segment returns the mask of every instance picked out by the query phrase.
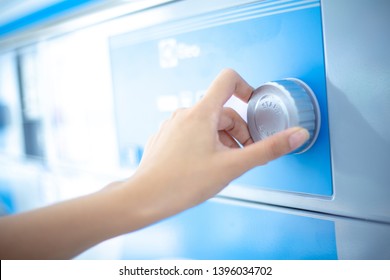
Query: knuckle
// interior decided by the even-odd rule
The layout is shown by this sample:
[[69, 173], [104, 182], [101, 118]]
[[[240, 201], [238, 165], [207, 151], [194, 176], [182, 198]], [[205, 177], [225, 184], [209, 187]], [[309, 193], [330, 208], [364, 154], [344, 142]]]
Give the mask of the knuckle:
[[235, 116], [236, 111], [230, 107], [224, 107], [223, 110], [224, 113], [230, 116]]
[[235, 126], [234, 113], [233, 109], [226, 107], [224, 108], [223, 109], [223, 114], [225, 117], [226, 127], [223, 128], [227, 131], [230, 131], [234, 129]]
[[238, 74], [234, 69], [230, 68], [224, 68], [221, 72], [221, 74], [225, 76], [232, 77], [232, 78], [238, 76]]
[[116, 181], [112, 182], [107, 185], [101, 190], [105, 191], [103, 190], [109, 190], [120, 187], [123, 183], [123, 181]]
[[176, 117], [177, 116], [183, 112], [184, 110], [185, 112], [185, 108], [179, 108], [175, 110], [172, 114], [172, 118]]

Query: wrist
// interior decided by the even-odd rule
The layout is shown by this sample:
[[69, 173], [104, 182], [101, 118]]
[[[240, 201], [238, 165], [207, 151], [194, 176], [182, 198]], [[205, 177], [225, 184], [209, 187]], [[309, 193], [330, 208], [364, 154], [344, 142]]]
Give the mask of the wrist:
[[122, 200], [121, 204], [124, 205], [124, 212], [126, 212], [126, 219], [131, 219], [131, 228], [128, 228], [128, 231], [133, 231], [149, 225], [178, 213], [192, 206], [189, 202], [190, 194], [187, 199], [181, 192], [185, 192], [185, 188], [177, 188], [178, 181], [172, 173], [168, 174], [157, 170], [153, 171], [149, 170], [139, 170], [130, 178], [122, 183], [120, 199]]
[[122, 234], [138, 230], [162, 219], [168, 215], [161, 210], [163, 210], [159, 202], [159, 186], [164, 183], [160, 182], [156, 182], [152, 177], [136, 174], [125, 181], [119, 183], [110, 190], [111, 194], [109, 196], [110, 207], [113, 207], [113, 218], [117, 224], [114, 227], [118, 229], [116, 235]]

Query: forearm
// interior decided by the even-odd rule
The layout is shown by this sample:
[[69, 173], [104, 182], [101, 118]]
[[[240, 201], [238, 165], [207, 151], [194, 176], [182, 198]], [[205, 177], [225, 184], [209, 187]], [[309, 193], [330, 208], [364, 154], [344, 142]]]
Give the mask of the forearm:
[[28, 212], [6, 217], [0, 219], [0, 259], [68, 259], [76, 256], [85, 250], [105, 240], [143, 227], [156, 219], [150, 207], [146, 207], [142, 192], [139, 190], [143, 188], [141, 180], [129, 180], [121, 185], [86, 196]]

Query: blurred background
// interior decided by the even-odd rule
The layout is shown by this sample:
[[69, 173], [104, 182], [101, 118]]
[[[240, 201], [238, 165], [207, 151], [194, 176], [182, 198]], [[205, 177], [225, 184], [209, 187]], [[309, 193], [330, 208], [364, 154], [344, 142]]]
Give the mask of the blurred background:
[[[119, 152], [115, 122], [108, 40], [110, 36], [132, 29], [138, 25], [120, 17], [169, 1], [103, 1], [99, 0], [75, 1], [44, 0], [30, 1], [14, 1], [0, 0], [0, 182], [0, 211], [2, 215], [24, 211], [98, 190], [110, 182], [130, 176], [140, 159], [142, 151], [137, 145], [129, 146], [127, 150]], [[104, 256], [110, 258], [119, 258], [123, 251], [110, 244], [104, 251]], [[92, 253], [98, 258], [100, 253]]]

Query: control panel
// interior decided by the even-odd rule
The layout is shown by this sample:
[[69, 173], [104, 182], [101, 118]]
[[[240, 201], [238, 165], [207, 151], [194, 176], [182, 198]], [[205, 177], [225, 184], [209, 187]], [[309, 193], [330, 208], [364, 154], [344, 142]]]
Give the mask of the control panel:
[[[248, 106], [241, 104], [236, 108], [233, 101], [228, 105], [239, 111], [244, 107], [244, 114], [240, 113], [246, 119], [246, 110], [248, 110], [248, 122], [253, 137], [257, 140], [276, 131], [292, 126], [298, 125], [306, 127], [311, 132], [311, 137], [301, 150], [283, 157], [264, 166], [251, 170], [233, 182], [235, 185], [319, 196], [332, 196], [333, 192], [332, 186], [324, 60], [320, 1], [260, 1], [169, 22], [112, 37], [110, 43], [119, 148], [123, 164], [136, 165], [148, 138], [157, 131], [162, 121], [170, 116], [173, 111], [180, 107], [192, 106], [202, 97], [211, 82], [223, 68], [233, 68], [255, 88], [260, 87], [254, 94]], [[268, 119], [267, 123], [259, 123], [259, 117]]]

